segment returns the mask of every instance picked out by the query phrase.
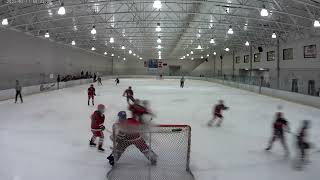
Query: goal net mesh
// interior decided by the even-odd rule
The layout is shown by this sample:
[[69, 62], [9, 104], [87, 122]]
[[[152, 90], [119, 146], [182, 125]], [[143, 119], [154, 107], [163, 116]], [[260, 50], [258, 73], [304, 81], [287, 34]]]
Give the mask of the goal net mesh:
[[[113, 129], [113, 154], [115, 157], [115, 164], [107, 175], [107, 179], [112, 180], [189, 180], [193, 180], [194, 178], [189, 168], [191, 139], [191, 128], [187, 125], [161, 125], [141, 126], [138, 128], [130, 129], [122, 127], [118, 124], [114, 124]], [[128, 141], [128, 138], [124, 138], [123, 134], [129, 134], [134, 136], [127, 136], [130, 138], [134, 137], [136, 139]]]

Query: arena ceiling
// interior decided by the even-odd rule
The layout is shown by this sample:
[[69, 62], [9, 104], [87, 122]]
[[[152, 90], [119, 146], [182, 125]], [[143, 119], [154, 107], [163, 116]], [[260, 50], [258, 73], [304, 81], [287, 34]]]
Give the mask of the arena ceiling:
[[[275, 45], [278, 39], [281, 42], [293, 39], [309, 38], [319, 36], [320, 0], [314, 0], [160, 0], [134, 0], [39, 0], [3, 0], [0, 4], [0, 18], [2, 22], [1, 28], [13, 29], [44, 38], [46, 32], [51, 36], [47, 39], [70, 45], [74, 41], [74, 46], [91, 51], [94, 46], [95, 52], [103, 55], [140, 58], [149, 58], [178, 59], [184, 57], [188, 59], [198, 58], [202, 56], [213, 55], [214, 52], [221, 53], [243, 50], [251, 46], [266, 46]], [[65, 13], [58, 14], [61, 4], [65, 9]], [[161, 26], [161, 31], [156, 31], [157, 24]], [[97, 34], [91, 34], [94, 27]], [[272, 38], [272, 34], [276, 35], [276, 38]], [[231, 27], [233, 34], [229, 31]], [[114, 42], [109, 41], [113, 38]], [[161, 49], [157, 48], [160, 44]]]

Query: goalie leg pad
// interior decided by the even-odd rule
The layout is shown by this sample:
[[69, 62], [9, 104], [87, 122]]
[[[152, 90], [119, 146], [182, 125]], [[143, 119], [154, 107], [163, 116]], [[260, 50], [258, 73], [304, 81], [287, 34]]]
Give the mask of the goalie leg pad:
[[152, 165], [156, 165], [158, 156], [157, 157], [156, 153], [153, 152], [155, 151], [149, 150], [148, 150], [144, 152], [143, 153], [148, 160], [150, 160], [150, 161]]

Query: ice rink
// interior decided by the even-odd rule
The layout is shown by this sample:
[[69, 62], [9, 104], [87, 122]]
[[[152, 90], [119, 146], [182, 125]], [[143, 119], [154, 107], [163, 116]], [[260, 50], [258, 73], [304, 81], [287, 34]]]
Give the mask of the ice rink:
[[[121, 79], [120, 85], [116, 87], [113, 80], [104, 81], [102, 86], [96, 86], [96, 104], [102, 103], [107, 105], [106, 119], [105, 126], [110, 130], [118, 111], [127, 109], [127, 103], [122, 93], [130, 84], [133, 88], [136, 98], [150, 100], [152, 109], [156, 112], [157, 116], [154, 122], [164, 124], [187, 124], [192, 126], [191, 169], [197, 180], [302, 180], [314, 180], [319, 179], [320, 153], [311, 153], [311, 162], [302, 172], [292, 169], [293, 160], [295, 156], [294, 139], [292, 135], [287, 135], [291, 153], [289, 160], [284, 158], [281, 146], [277, 141], [272, 152], [265, 152], [264, 150], [271, 135], [271, 124], [278, 105], [283, 106], [283, 111], [290, 124], [292, 131], [296, 132], [301, 120], [308, 119], [312, 120], [312, 126], [310, 134], [310, 140], [320, 148], [320, 110], [318, 109], [261, 95], [208, 82], [187, 80], [185, 89], [180, 89], [178, 80], [132, 79]], [[105, 141], [106, 153], [101, 153], [87, 145], [91, 136], [89, 115], [94, 111], [95, 107], [88, 107], [86, 91], [88, 84], [76, 87], [48, 92], [24, 97], [25, 104], [15, 104], [12, 99], [0, 102], [0, 111], [1, 115], [0, 128], [0, 180], [104, 180], [110, 167], [105, 157], [112, 151], [108, 147], [111, 143], [108, 137]], [[225, 120], [221, 128], [205, 126], [211, 117], [212, 107], [219, 99], [223, 99], [230, 109], [224, 112]], [[110, 135], [106, 132], [106, 136]]]

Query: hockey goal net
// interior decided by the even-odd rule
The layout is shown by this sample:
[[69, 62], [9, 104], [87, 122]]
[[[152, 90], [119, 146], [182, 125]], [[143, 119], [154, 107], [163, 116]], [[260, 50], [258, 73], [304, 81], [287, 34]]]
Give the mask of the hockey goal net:
[[[187, 125], [157, 125], [141, 126], [138, 128], [130, 129], [130, 132], [122, 127], [118, 124], [114, 124], [113, 129], [113, 152], [115, 159], [115, 164], [107, 175], [107, 179], [112, 180], [189, 180], [193, 180], [194, 178], [189, 168], [190, 158], [191, 136], [191, 127]], [[127, 134], [139, 134], [139, 139], [129, 140], [122, 135], [121, 131], [127, 131]]]

